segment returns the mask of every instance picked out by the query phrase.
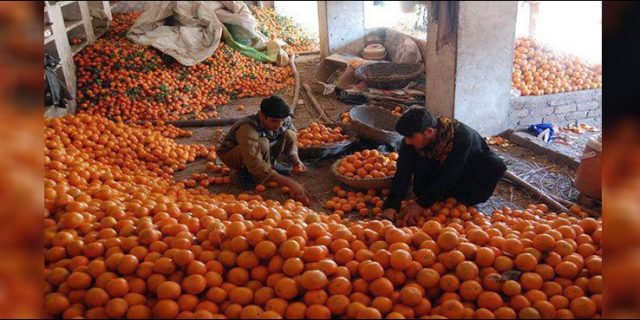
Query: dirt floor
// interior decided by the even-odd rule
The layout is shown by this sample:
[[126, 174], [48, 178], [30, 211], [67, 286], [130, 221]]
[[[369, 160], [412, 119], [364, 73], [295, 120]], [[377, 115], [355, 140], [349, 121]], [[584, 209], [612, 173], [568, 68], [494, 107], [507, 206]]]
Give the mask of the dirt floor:
[[[301, 176], [293, 176], [296, 180], [300, 181], [314, 198], [311, 206], [314, 210], [323, 211], [323, 206], [326, 201], [333, 196], [331, 190], [336, 183], [333, 179], [330, 167], [333, 162], [337, 161], [341, 157], [334, 157], [315, 161], [304, 161], [309, 171]], [[211, 127], [187, 128], [193, 132], [193, 137], [177, 139], [180, 143], [190, 144], [194, 143], [209, 145], [217, 145], [227, 132], [230, 126], [217, 128]], [[259, 104], [263, 97], [254, 97], [235, 100], [230, 102], [228, 107], [219, 109], [220, 118], [233, 118], [246, 116], [256, 113], [259, 109]], [[293, 121], [295, 128], [303, 128], [315, 121], [319, 121], [319, 116], [311, 105], [311, 101], [302, 87], [298, 97], [305, 102], [295, 107]], [[320, 59], [318, 54], [304, 55], [296, 58], [296, 66], [301, 78], [301, 84], [310, 83]], [[327, 114], [331, 119], [337, 119], [339, 115], [350, 107], [339, 101], [332, 95], [327, 96], [315, 95], [318, 103], [324, 107]], [[206, 172], [206, 166], [207, 160], [202, 159], [188, 165], [186, 169], [175, 174], [174, 176], [176, 180], [188, 179], [192, 173]], [[211, 192], [237, 194], [244, 192], [253, 192], [253, 190], [243, 190], [237, 183], [227, 185], [215, 185], [208, 187]], [[285, 195], [281, 194], [279, 188], [268, 188], [263, 197], [282, 201], [286, 199]], [[290, 87], [277, 93], [286, 100], [291, 101], [294, 89]], [[243, 110], [239, 110], [238, 106], [244, 106]]]
[[[572, 186], [575, 172], [567, 167], [552, 162], [543, 155], [533, 153], [527, 149], [516, 145], [512, 145], [508, 147], [492, 146], [497, 153], [504, 158], [508, 168], [527, 181], [548, 193], [557, 195], [574, 203], [579, 192]], [[308, 171], [304, 175], [293, 177], [304, 185], [313, 197], [312, 209], [321, 212], [327, 212], [323, 204], [333, 196], [332, 188], [339, 183], [333, 177], [330, 167], [339, 157], [334, 157], [313, 161], [305, 161]], [[508, 181], [502, 180], [498, 185], [493, 197], [477, 207], [488, 215], [494, 210], [507, 206], [513, 208], [521, 208], [531, 203], [536, 203], [540, 200], [533, 197]], [[186, 128], [193, 131], [193, 137], [178, 139], [178, 142], [187, 144], [196, 143], [211, 145], [217, 144], [230, 127], [202, 127], [200, 128]], [[260, 97], [235, 100], [231, 102], [229, 107], [218, 109], [222, 118], [240, 117], [254, 113], [259, 109]], [[296, 128], [303, 128], [313, 121], [318, 121], [319, 116], [312, 107], [305, 91], [301, 87], [300, 98], [305, 102], [296, 106], [293, 121]], [[302, 83], [309, 83], [320, 60], [318, 55], [299, 56], [296, 60]], [[316, 95], [317, 99], [331, 119], [337, 119], [339, 114], [351, 107], [335, 99], [335, 95]], [[206, 172], [206, 160], [202, 159], [191, 164], [184, 170], [175, 174], [175, 180], [188, 179], [192, 173]], [[228, 185], [210, 185], [209, 190], [213, 192], [234, 194], [255, 192], [251, 190], [242, 190], [239, 184], [232, 183]], [[283, 201], [287, 197], [280, 193], [280, 188], [269, 188], [261, 195], [266, 198]], [[288, 101], [292, 101], [293, 87], [282, 90], [279, 94]], [[241, 112], [237, 106], [241, 105], [245, 108]]]

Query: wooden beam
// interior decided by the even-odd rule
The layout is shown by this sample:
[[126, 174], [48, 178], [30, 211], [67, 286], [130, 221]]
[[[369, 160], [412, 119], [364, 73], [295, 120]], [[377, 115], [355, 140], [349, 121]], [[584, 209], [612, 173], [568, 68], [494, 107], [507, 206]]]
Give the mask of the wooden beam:
[[[224, 119], [217, 119], [195, 120], [177, 120], [163, 121], [164, 124], [169, 124], [178, 127], [196, 127], [219, 126], [225, 126], [232, 125], [242, 118], [226, 118]], [[142, 125], [149, 121], [136, 121], [135, 124]], [[155, 120], [150, 122], [155, 125], [159, 122], [159, 121]]]
[[311, 89], [308, 84], [304, 84], [303, 86], [312, 103], [312, 105], [316, 111], [320, 116], [326, 123], [331, 123], [332, 121], [327, 115], [317, 101]]
[[570, 210], [563, 205], [546, 194], [536, 187], [530, 184], [512, 172], [507, 170], [503, 177], [511, 181], [522, 188], [540, 198], [540, 200], [549, 206], [549, 208], [557, 213], [565, 212], [566, 213], [575, 216], [575, 214], [571, 213]]
[[329, 56], [329, 42], [327, 14], [327, 5], [326, 1], [317, 1], [318, 26], [319, 28], [319, 42], [320, 54], [321, 58]]
[[294, 75], [295, 82], [293, 99], [290, 105], [292, 109], [290, 113], [295, 114], [295, 110], [297, 106], [298, 102], [300, 86], [300, 77], [296, 67], [295, 61], [296, 55], [297, 54], [293, 53], [292, 52], [290, 60], [290, 64], [292, 71]]
[[529, 4], [529, 35], [533, 37], [537, 36], [537, 22], [540, 12], [540, 3], [536, 1], [530, 1]]

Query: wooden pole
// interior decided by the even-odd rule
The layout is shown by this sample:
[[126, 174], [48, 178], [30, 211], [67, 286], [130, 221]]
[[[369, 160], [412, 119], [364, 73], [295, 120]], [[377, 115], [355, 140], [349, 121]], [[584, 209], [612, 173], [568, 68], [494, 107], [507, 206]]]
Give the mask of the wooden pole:
[[549, 206], [549, 208], [559, 213], [564, 212], [573, 215], [569, 209], [543, 192], [541, 190], [530, 184], [512, 172], [507, 170], [504, 175], [505, 178], [511, 181], [517, 185], [539, 197], [541, 200]]
[[[218, 126], [224, 126], [231, 125], [241, 119], [239, 118], [227, 118], [223, 119], [217, 119], [195, 120], [176, 120], [162, 121], [166, 124], [170, 124], [177, 127], [195, 127]], [[136, 121], [135, 124], [142, 125], [149, 121]], [[159, 122], [156, 120], [150, 121], [155, 125]]]
[[323, 120], [328, 123], [332, 122], [321, 107], [320, 106], [312, 92], [312, 91], [308, 84], [304, 84], [303, 86], [305, 90], [311, 101], [314, 108], [318, 113]]
[[296, 55], [297, 54], [293, 53], [291, 55], [290, 63], [293, 74], [294, 75], [295, 83], [294, 91], [293, 100], [290, 104], [292, 108], [291, 113], [295, 114], [295, 108], [297, 107], [299, 95], [300, 85], [300, 77], [296, 67], [295, 61]]
[[537, 1], [529, 1], [529, 7], [530, 11], [529, 20], [529, 34], [530, 36], [535, 38], [537, 35], [537, 25], [538, 19], [540, 12], [540, 3]]

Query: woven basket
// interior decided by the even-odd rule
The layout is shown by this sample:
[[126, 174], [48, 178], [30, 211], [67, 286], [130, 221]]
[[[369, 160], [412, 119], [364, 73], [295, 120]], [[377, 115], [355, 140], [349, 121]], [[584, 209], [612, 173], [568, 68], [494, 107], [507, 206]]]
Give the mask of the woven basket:
[[382, 62], [380, 63], [370, 63], [359, 66], [355, 72], [355, 76], [359, 79], [363, 81], [369, 86], [374, 88], [389, 89], [398, 89], [403, 88], [411, 82], [416, 80], [424, 73], [424, 64], [393, 63], [389, 62]]
[[342, 183], [351, 187], [359, 189], [385, 189], [390, 188], [393, 177], [390, 177], [375, 179], [350, 178], [342, 175], [337, 172], [337, 168], [340, 162], [344, 160], [344, 158], [337, 160], [332, 166], [331, 170], [337, 180]]
[[349, 135], [350, 139], [327, 144], [315, 146], [303, 147], [298, 147], [298, 153], [301, 158], [307, 160], [314, 159], [318, 159], [331, 156], [334, 156], [342, 153], [349, 149], [349, 148], [357, 139], [355, 132], [351, 130], [343, 124], [326, 124], [327, 127], [332, 128], [341, 127], [343, 132], [348, 135]]
[[391, 111], [381, 107], [375, 106], [369, 106], [363, 105], [352, 108], [349, 112], [351, 119], [351, 127], [359, 136], [380, 144], [394, 144], [403, 138], [402, 136], [395, 131], [395, 125], [400, 117], [392, 113]]

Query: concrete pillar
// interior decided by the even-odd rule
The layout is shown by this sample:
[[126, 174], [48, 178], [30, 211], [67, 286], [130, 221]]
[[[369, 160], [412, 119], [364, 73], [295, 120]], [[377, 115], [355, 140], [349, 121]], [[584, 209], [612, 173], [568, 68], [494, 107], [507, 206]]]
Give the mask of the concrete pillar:
[[529, 8], [530, 12], [529, 17], [529, 36], [535, 37], [537, 34], [537, 21], [539, 16], [540, 10], [540, 3], [536, 1], [529, 1]]
[[318, 9], [319, 34], [320, 42], [320, 51], [322, 58], [334, 53], [360, 55], [365, 45], [364, 8], [364, 1], [317, 1]]
[[[274, 8], [274, 1], [252, 1], [250, 2], [254, 2], [258, 5], [257, 6], [261, 7]], [[247, 2], [246, 0], [245, 2]]]
[[512, 64], [517, 10], [517, 2], [501, 2], [497, 1], [485, 2], [461, 1], [459, 5], [456, 39], [438, 50], [436, 49], [437, 27], [433, 21], [429, 24], [426, 66], [427, 70], [426, 107], [436, 115], [452, 116], [474, 128], [484, 135], [493, 135], [501, 132], [508, 127]]

